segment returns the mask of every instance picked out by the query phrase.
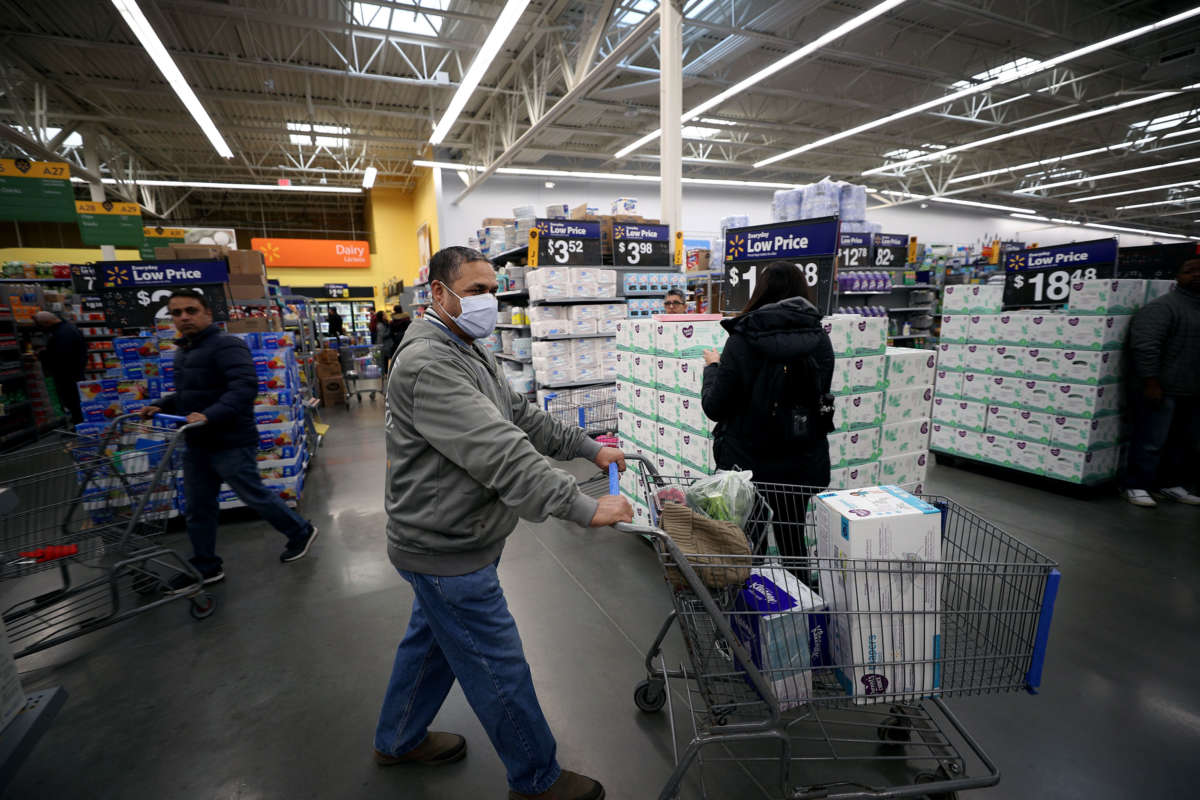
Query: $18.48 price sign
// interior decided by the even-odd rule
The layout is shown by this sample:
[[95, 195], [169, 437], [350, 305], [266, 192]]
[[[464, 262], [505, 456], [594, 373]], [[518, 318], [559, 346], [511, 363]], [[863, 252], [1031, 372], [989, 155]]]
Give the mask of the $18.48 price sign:
[[1046, 248], [1004, 253], [1005, 275], [1003, 306], [1006, 310], [1025, 307], [1048, 307], [1062, 305], [1069, 300], [1072, 283], [1083, 280], [1114, 278], [1117, 255], [1117, 246], [1115, 238]]
[[613, 234], [614, 266], [635, 268], [648, 267], [671, 267], [671, 243], [668, 225], [613, 223]]

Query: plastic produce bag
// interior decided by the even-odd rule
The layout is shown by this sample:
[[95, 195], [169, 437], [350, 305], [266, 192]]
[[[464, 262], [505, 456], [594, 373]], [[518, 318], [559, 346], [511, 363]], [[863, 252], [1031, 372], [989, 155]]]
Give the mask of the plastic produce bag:
[[686, 489], [686, 498], [689, 506], [694, 510], [705, 515], [714, 520], [732, 522], [743, 529], [753, 509], [757, 496], [752, 481], [753, 474], [749, 471], [718, 471], [712, 475], [698, 479]]

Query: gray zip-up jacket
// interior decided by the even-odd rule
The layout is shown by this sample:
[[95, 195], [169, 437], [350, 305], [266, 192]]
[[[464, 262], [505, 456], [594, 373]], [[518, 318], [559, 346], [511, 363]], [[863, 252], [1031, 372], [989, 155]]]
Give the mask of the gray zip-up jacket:
[[597, 501], [579, 492], [575, 478], [551, 466], [544, 456], [566, 461], [579, 456], [593, 460], [601, 447], [580, 429], [563, 425], [511, 389], [491, 354], [475, 343], [466, 344], [441, 325], [425, 319], [413, 321], [395, 355], [388, 378], [386, 419], [388, 554], [397, 569], [450, 577], [476, 571], [497, 559], [520, 518], [539, 522], [553, 515], [587, 527], [596, 512]]
[[1174, 290], [1152, 301], [1137, 312], [1131, 324], [1130, 346], [1134, 368], [1139, 378], [1158, 377], [1165, 395], [1193, 397], [1200, 397], [1200, 294], [1176, 286]]

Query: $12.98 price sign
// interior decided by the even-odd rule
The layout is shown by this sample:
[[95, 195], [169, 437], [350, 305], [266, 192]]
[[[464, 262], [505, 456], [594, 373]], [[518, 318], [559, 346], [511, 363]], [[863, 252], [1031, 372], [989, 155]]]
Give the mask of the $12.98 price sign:
[[1005, 275], [1003, 306], [1005, 310], [1026, 307], [1050, 307], [1064, 304], [1069, 300], [1072, 282], [1085, 280], [1113, 278], [1116, 272], [1117, 246], [1115, 238], [1059, 246], [1004, 253]]

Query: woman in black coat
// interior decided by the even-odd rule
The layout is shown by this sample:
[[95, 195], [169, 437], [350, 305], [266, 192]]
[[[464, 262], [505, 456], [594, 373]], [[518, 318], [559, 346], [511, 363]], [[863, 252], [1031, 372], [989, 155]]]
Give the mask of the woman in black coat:
[[706, 415], [717, 423], [714, 433], [714, 456], [717, 468], [752, 470], [755, 483], [811, 487], [806, 491], [759, 486], [775, 513], [774, 534], [782, 555], [801, 556], [806, 554], [803, 532], [805, 510], [810, 496], [830, 483], [830, 465], [827, 434], [831, 426], [832, 400], [829, 394], [834, 366], [833, 349], [815, 304], [815, 291], [806, 283], [803, 272], [790, 262], [774, 262], [761, 269], [756, 289], [741, 314], [722, 323], [730, 335], [722, 352], [706, 351], [701, 402]]

